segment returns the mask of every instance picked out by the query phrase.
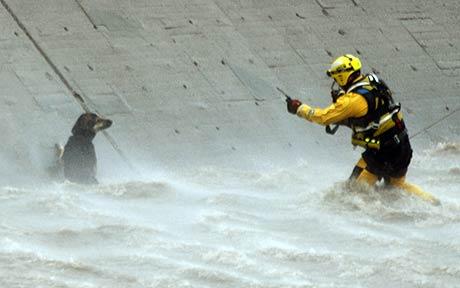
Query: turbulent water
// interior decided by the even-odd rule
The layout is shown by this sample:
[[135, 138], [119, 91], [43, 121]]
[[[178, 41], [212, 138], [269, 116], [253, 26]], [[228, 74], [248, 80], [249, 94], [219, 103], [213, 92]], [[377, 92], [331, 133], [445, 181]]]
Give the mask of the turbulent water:
[[[460, 287], [460, 203], [459, 198], [460, 176], [460, 144], [441, 144], [432, 149], [416, 154], [408, 178], [439, 197], [444, 205], [435, 207], [398, 191], [353, 189], [339, 182], [344, 173], [314, 171], [308, 163], [283, 169], [268, 169], [263, 172], [224, 170], [214, 167], [203, 168], [178, 175], [152, 177], [148, 180], [103, 184], [93, 187], [84, 187], [67, 183], [43, 185], [36, 187], [1, 187], [0, 192], [0, 287], [255, 287]], [[335, 167], [346, 170], [352, 167]]]

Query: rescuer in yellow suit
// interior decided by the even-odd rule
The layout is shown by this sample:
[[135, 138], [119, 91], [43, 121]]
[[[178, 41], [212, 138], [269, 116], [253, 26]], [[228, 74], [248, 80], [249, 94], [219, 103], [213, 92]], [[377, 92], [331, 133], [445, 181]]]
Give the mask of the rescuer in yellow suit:
[[351, 141], [354, 146], [360, 146], [365, 149], [361, 158], [356, 165], [350, 178], [374, 186], [379, 180], [384, 179], [386, 184], [402, 189], [436, 205], [440, 204], [439, 200], [419, 187], [405, 181], [405, 176], [412, 157], [412, 150], [399, 103], [394, 102], [391, 92], [385, 83], [374, 74], [361, 75], [361, 61], [350, 53], [337, 58], [331, 65], [326, 74], [333, 79], [340, 89], [331, 89], [333, 103], [324, 109], [311, 107], [295, 99], [287, 98], [287, 108], [289, 112], [309, 121], [329, 127], [330, 124], [345, 125], [352, 129], [352, 137]]

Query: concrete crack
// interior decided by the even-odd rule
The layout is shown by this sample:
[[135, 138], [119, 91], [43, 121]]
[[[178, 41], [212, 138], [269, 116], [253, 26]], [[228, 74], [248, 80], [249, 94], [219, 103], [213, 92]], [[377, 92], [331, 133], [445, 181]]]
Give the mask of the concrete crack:
[[90, 16], [84, 7], [81, 3], [80, 0], [75, 0], [75, 1], [85, 16], [89, 21], [95, 30], [99, 29], [98, 28], [91, 16]]
[[74, 98], [76, 98], [78, 102], [82, 107], [85, 111], [89, 111], [89, 109], [85, 103], [84, 100], [76, 90], [71, 86], [69, 82], [55, 64], [46, 53], [44, 50], [33, 37], [25, 26], [6, 2], [5, 0], [0, 0], [1, 4], [4, 8], [10, 15], [19, 27], [31, 42], [42, 57], [51, 68], [68, 90]]

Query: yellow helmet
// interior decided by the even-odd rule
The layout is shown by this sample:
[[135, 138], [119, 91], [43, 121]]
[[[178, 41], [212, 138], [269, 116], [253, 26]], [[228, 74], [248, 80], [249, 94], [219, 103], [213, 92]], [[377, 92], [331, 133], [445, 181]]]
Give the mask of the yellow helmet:
[[331, 64], [331, 68], [327, 71], [327, 75], [335, 80], [339, 86], [343, 87], [347, 84], [349, 79], [350, 75], [357, 71], [361, 70], [361, 61], [356, 57], [350, 54], [346, 54], [339, 57]]

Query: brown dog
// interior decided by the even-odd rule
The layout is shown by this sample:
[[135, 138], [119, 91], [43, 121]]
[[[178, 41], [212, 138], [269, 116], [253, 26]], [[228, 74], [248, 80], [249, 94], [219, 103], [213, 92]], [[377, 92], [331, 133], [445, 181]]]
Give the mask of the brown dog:
[[60, 149], [60, 159], [63, 165], [64, 175], [66, 179], [72, 182], [84, 184], [97, 184], [96, 174], [97, 160], [94, 146], [92, 142], [97, 132], [109, 128], [112, 124], [111, 120], [102, 118], [93, 113], [83, 113], [78, 119], [72, 129], [72, 133], [63, 149]]

